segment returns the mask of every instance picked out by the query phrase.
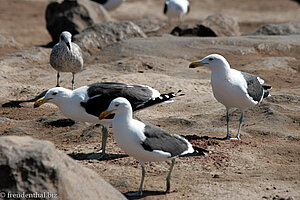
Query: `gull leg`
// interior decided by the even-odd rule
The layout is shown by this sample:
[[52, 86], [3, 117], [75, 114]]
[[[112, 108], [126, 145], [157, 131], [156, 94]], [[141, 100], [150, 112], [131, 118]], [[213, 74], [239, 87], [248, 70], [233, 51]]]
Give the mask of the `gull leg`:
[[103, 158], [106, 154], [105, 152], [106, 148], [106, 144], [108, 135], [108, 130], [106, 126], [103, 126], [102, 131], [102, 151], [100, 156], [102, 156], [99, 158]]
[[94, 155], [87, 157], [90, 159], [95, 159], [100, 160], [105, 158], [106, 154], [105, 152], [107, 139], [108, 135], [108, 130], [106, 126], [103, 126], [102, 129], [102, 148], [101, 146], [102, 152], [98, 155], [92, 154]]
[[169, 28], [172, 27], [172, 16], [168, 15], [168, 22]]
[[138, 192], [130, 193], [126, 194], [126, 196], [142, 196], [142, 191], [143, 185], [145, 174], [145, 170], [144, 163], [140, 162], [142, 169], [142, 176]]
[[60, 87], [59, 81], [60, 83], [59, 78], [60, 80], [60, 75], [58, 71], [57, 76], [57, 83], [56, 87]]
[[72, 72], [72, 90], [74, 90], [75, 76], [74, 72], [73, 74]]
[[166, 190], [167, 194], [170, 190], [170, 185], [171, 173], [173, 169], [175, 163], [175, 159], [176, 158], [172, 159], [171, 164], [168, 175], [166, 179], [166, 187], [167, 185]]
[[183, 14], [180, 14], [179, 18], [180, 22], [180, 24], [183, 24], [184, 20]]
[[243, 115], [244, 111], [241, 111], [241, 117], [240, 115], [239, 125], [238, 132], [236, 138], [233, 139], [240, 140], [240, 132], [243, 120]]
[[230, 139], [231, 137], [230, 138], [229, 127], [229, 110], [230, 109], [226, 108], [226, 115], [227, 129], [227, 136], [223, 139]]
[[143, 185], [145, 174], [145, 172], [144, 163], [141, 163], [142, 171], [142, 178], [140, 184], [139, 191], [138, 192], [141, 197], [142, 195], [142, 191]]

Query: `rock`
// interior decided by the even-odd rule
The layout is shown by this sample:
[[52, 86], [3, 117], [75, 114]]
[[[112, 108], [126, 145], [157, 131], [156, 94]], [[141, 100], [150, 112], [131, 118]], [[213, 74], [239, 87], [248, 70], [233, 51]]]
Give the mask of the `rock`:
[[[81, 166], [75, 161], [55, 148], [53, 144], [47, 141], [37, 140], [30, 137], [10, 136], [2, 136], [0, 139], [0, 181], [1, 195], [5, 194], [7, 198], [8, 192], [11, 194], [16, 193], [26, 195], [30, 194], [50, 196], [57, 199], [87, 200], [90, 199], [126, 199], [123, 195], [106, 182], [95, 172]], [[37, 198], [41, 200], [45, 198]]]
[[0, 48], [19, 48], [23, 46], [17, 42], [16, 41], [13, 37], [8, 37], [8, 38], [4, 36], [1, 33], [0, 36]]
[[208, 16], [205, 20], [201, 22], [201, 25], [210, 29], [218, 36], [235, 36], [240, 35], [239, 29], [239, 25], [237, 21], [237, 20], [232, 17], [220, 14], [216, 14], [214, 15]]
[[166, 23], [164, 23], [160, 21], [159, 20], [154, 18], [149, 18], [148, 17], [141, 19], [132, 21], [132, 22], [140, 27], [145, 34], [150, 34], [152, 35], [159, 34], [159, 30], [166, 26]]
[[61, 4], [57, 1], [51, 1], [48, 5], [46, 9], [46, 15], [45, 13], [46, 21], [46, 26], [48, 31], [52, 38], [51, 46], [55, 44], [59, 41], [59, 37], [62, 31], [69, 31], [73, 36], [77, 34], [89, 26], [93, 24], [98, 23], [105, 21], [109, 21], [110, 19], [109, 15], [105, 9], [99, 4], [95, 2], [88, 0], [64, 0]]
[[263, 26], [254, 32], [246, 35], [291, 35], [300, 34], [300, 23], [292, 22], [288, 22], [290, 23], [274, 24], [267, 24]]
[[147, 37], [141, 29], [140, 27], [129, 21], [123, 21], [119, 22], [105, 22], [93, 25], [84, 30], [79, 34], [74, 37], [74, 41], [79, 45], [84, 52], [89, 52], [89, 54], [93, 54], [110, 44], [115, 43], [119, 41], [137, 37], [141, 38], [145, 38]]
[[208, 16], [208, 17], [194, 27], [193, 27], [186, 25], [180, 25], [176, 27], [172, 30], [171, 34], [181, 36], [199, 36], [203, 37], [207, 36], [212, 37], [219, 36], [217, 37], [228, 36], [236, 36], [240, 35], [238, 22], [232, 17], [220, 14], [216, 14], [214, 15]]
[[4, 133], [9, 135], [20, 134], [30, 135], [31, 133], [28, 132], [24, 130], [24, 128], [17, 126], [12, 128], [11, 128], [4, 131]]

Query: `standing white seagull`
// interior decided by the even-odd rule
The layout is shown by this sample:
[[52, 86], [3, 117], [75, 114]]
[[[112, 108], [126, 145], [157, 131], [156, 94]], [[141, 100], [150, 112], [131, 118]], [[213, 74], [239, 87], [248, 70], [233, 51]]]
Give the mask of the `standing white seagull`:
[[182, 23], [184, 20], [184, 16], [188, 14], [190, 10], [189, 0], [166, 0], [165, 3], [163, 12], [166, 16], [167, 14], [169, 26], [171, 26], [172, 18], [177, 18], [180, 23]]
[[45, 103], [52, 103], [59, 107], [63, 114], [67, 117], [77, 121], [95, 123], [99, 123], [103, 125], [102, 134], [102, 152], [99, 158], [102, 158], [105, 154], [105, 150], [108, 133], [107, 128], [111, 126], [112, 118], [100, 121], [98, 118], [100, 113], [107, 109], [112, 100], [118, 97], [124, 97], [128, 99], [132, 105], [134, 111], [149, 107], [156, 104], [172, 102], [172, 98], [175, 97], [175, 93], [161, 94], [156, 90], [148, 86], [140, 85], [129, 85], [121, 83], [107, 82], [102, 82], [80, 87], [74, 90], [58, 87], [48, 90], [44, 97], [37, 100], [34, 104], [35, 109]]
[[[254, 75], [244, 72], [239, 71], [234, 69], [231, 69], [229, 64], [226, 59], [222, 56], [217, 54], [212, 54], [207, 56], [201, 60], [192, 62], [189, 66], [191, 68], [195, 68], [199, 66], [205, 66], [212, 70], [211, 77], [211, 82], [213, 93], [215, 98], [226, 107], [227, 134], [225, 139], [235, 139], [240, 140], [240, 132], [242, 124], [243, 118], [243, 114], [245, 110], [258, 104], [265, 98], [270, 95], [268, 89], [271, 89], [271, 86], [263, 85], [264, 81], [260, 78]], [[237, 108], [241, 110], [241, 116], [239, 122], [239, 126], [237, 136], [234, 138], [230, 138], [229, 127], [229, 108]]]
[[59, 39], [59, 43], [56, 44], [53, 48], [50, 57], [50, 64], [57, 72], [57, 84], [56, 88], [60, 86], [59, 77], [60, 79], [60, 72], [72, 72], [73, 77], [72, 80], [72, 90], [74, 90], [75, 73], [79, 72], [83, 70], [83, 63], [82, 52], [79, 46], [75, 43], [71, 42], [71, 40], [72, 34], [67, 31], [63, 31], [65, 32], [62, 32]]
[[124, 150], [125, 153], [136, 158], [140, 162], [142, 169], [142, 178], [140, 184], [139, 191], [130, 195], [142, 195], [142, 190], [145, 174], [144, 163], [150, 161], [165, 161], [172, 160], [166, 183], [166, 192], [169, 192], [170, 188], [170, 179], [172, 170], [175, 162], [175, 158], [179, 156], [194, 152], [192, 145], [184, 138], [178, 135], [171, 134], [160, 128], [152, 125], [145, 124], [132, 118], [132, 107], [129, 101], [124, 98], [120, 97], [113, 100], [110, 104], [107, 110], [100, 114], [99, 119], [102, 120], [111, 114], [115, 114], [112, 124], [115, 139], [119, 147]]

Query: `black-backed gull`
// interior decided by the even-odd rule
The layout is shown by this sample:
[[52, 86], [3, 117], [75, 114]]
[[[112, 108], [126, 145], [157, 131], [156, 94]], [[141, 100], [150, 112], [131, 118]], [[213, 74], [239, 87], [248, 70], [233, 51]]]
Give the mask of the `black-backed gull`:
[[116, 141], [119, 147], [127, 154], [137, 159], [141, 165], [142, 169], [142, 176], [138, 192], [129, 195], [142, 195], [142, 190], [145, 174], [144, 163], [151, 161], [166, 161], [171, 160], [171, 164], [166, 183], [166, 192], [169, 192], [170, 188], [170, 179], [172, 170], [175, 162], [175, 158], [179, 156], [194, 152], [192, 145], [184, 138], [178, 135], [171, 134], [156, 126], [146, 124], [132, 118], [132, 108], [130, 102], [124, 98], [120, 97], [113, 100], [110, 104], [107, 110], [100, 114], [99, 119], [101, 120], [113, 113], [115, 115], [112, 122], [113, 132]]
[[103, 125], [102, 134], [102, 153], [100, 158], [105, 155], [106, 139], [107, 141], [108, 132], [107, 128], [111, 125], [111, 118], [105, 120], [99, 121], [98, 117], [100, 113], [107, 109], [112, 100], [118, 97], [126, 97], [132, 105], [134, 111], [149, 107], [158, 104], [171, 102], [173, 97], [175, 97], [175, 93], [161, 94], [156, 90], [148, 86], [140, 85], [129, 85], [121, 83], [107, 82], [102, 82], [100, 83], [96, 83], [80, 87], [74, 90], [70, 90], [62, 87], [56, 87], [48, 90], [44, 97], [40, 98], [35, 102], [34, 107], [38, 107], [45, 103], [52, 103], [59, 107], [59, 108], [65, 116], [76, 121], [95, 123], [99, 123]]
[[[244, 72], [243, 72], [230, 68], [230, 66], [226, 59], [222, 56], [217, 54], [212, 54], [207, 56], [201, 60], [192, 62], [188, 67], [193, 68], [200, 66], [204, 66], [208, 67], [211, 71], [211, 82], [213, 93], [215, 98], [226, 107], [227, 134], [225, 139], [235, 139], [240, 140], [240, 132], [242, 124], [244, 111], [249, 108], [259, 104], [262, 100], [270, 95], [268, 89], [271, 89], [271, 86], [263, 85], [264, 80], [254, 75]], [[229, 108], [237, 108], [241, 110], [241, 114], [239, 122], [239, 126], [237, 136], [234, 138], [230, 138], [229, 127]]]

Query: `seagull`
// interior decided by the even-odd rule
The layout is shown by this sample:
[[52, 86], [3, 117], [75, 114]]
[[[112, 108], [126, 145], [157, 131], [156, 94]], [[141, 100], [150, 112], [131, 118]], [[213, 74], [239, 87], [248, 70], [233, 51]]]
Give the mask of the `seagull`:
[[165, 103], [169, 103], [173, 101], [172, 99], [176, 95], [173, 93], [161, 94], [156, 90], [148, 86], [142, 85], [129, 85], [121, 83], [109, 82], [102, 82], [100, 83], [96, 83], [80, 87], [74, 90], [70, 90], [62, 87], [57, 87], [50, 89], [46, 92], [45, 96], [35, 101], [34, 105], [35, 109], [45, 103], [51, 103], [56, 105], [66, 117], [70, 118], [76, 121], [95, 123], [99, 123], [103, 125], [102, 132], [102, 151], [100, 158], [105, 157], [105, 150], [108, 133], [108, 129], [111, 125], [111, 117], [100, 122], [98, 118], [100, 113], [107, 109], [112, 100], [118, 97], [125, 97], [131, 102], [134, 111], [140, 110], [157, 104]]
[[181, 24], [184, 20], [184, 16], [188, 14], [190, 10], [189, 0], [166, 0], [165, 3], [163, 12], [166, 16], [167, 14], [169, 26], [171, 26], [171, 20], [176, 17]]
[[60, 86], [59, 77], [60, 79], [60, 72], [72, 72], [73, 77], [72, 80], [72, 90], [74, 90], [74, 85], [75, 73], [79, 72], [83, 70], [83, 61], [82, 52], [79, 46], [75, 43], [71, 42], [71, 38], [72, 36], [70, 32], [66, 31], [65, 31], [63, 32], [62, 32], [59, 39], [59, 43], [56, 44], [53, 48], [50, 57], [50, 64], [57, 72], [57, 84], [56, 88]]
[[125, 3], [125, 0], [91, 0], [98, 3], [102, 5], [106, 10], [110, 11], [115, 9], [120, 6], [124, 1]]
[[145, 174], [145, 162], [154, 161], [166, 161], [171, 160], [171, 164], [166, 181], [166, 192], [170, 192], [170, 180], [176, 157], [195, 152], [192, 146], [185, 138], [178, 135], [171, 134], [160, 128], [154, 125], [146, 124], [132, 118], [132, 107], [129, 101], [122, 97], [118, 97], [111, 102], [107, 110], [103, 112], [98, 116], [101, 121], [111, 114], [115, 115], [112, 122], [113, 132], [116, 141], [119, 147], [124, 150], [125, 153], [137, 159], [142, 167], [142, 176], [138, 192], [127, 195], [133, 196], [137, 195], [142, 196], [142, 190]]
[[[206, 66], [212, 71], [211, 76], [211, 83], [214, 96], [218, 102], [222, 103], [226, 108], [227, 135], [224, 139], [233, 139], [240, 140], [240, 132], [243, 120], [243, 115], [245, 110], [258, 104], [262, 102], [263, 98], [270, 96], [269, 92], [268, 90], [272, 87], [264, 84], [264, 80], [254, 75], [244, 72], [243, 72], [230, 68], [230, 66], [226, 59], [222, 56], [218, 54], [211, 54], [199, 61], [195, 61], [190, 64], [188, 68], [195, 68], [201, 66]], [[229, 131], [229, 108], [237, 108], [241, 110], [241, 114], [239, 122], [239, 126], [237, 135], [235, 138], [231, 138]]]

